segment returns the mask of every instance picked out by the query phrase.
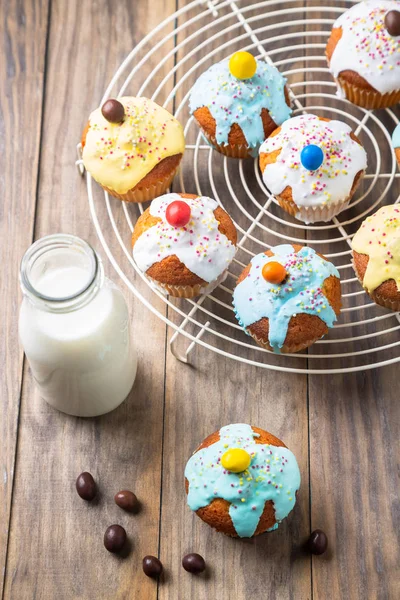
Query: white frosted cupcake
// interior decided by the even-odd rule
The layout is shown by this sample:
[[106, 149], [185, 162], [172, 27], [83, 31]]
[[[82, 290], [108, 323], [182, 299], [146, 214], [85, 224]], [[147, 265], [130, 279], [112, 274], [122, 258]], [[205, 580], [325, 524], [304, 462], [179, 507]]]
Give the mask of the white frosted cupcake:
[[155, 199], [137, 221], [132, 235], [133, 256], [137, 265], [155, 287], [164, 293], [177, 297], [191, 298], [203, 294], [209, 294], [225, 278], [227, 270], [236, 252], [237, 231], [229, 215], [211, 198], [189, 194], [170, 193]]
[[282, 208], [291, 215], [306, 223], [312, 223], [320, 221], [328, 221], [347, 207], [367, 166], [367, 155], [362, 145], [348, 125], [340, 121], [322, 118], [307, 114], [289, 119], [270, 135], [261, 146], [259, 160], [264, 182], [270, 192], [274, 194]]

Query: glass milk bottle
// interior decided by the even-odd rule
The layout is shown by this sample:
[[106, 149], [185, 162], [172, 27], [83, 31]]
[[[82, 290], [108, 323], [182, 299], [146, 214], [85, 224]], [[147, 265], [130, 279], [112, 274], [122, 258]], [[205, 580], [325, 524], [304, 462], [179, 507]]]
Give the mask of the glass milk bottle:
[[88, 243], [72, 235], [57, 234], [45, 237], [37, 241], [28, 249], [21, 262], [20, 281], [24, 296], [19, 315], [19, 335], [41, 396], [51, 405], [59, 410], [72, 415], [89, 417], [104, 414], [116, 408], [127, 396], [135, 380], [137, 365], [137, 357], [130, 338], [129, 316], [126, 303], [120, 290], [105, 277], [101, 260]]

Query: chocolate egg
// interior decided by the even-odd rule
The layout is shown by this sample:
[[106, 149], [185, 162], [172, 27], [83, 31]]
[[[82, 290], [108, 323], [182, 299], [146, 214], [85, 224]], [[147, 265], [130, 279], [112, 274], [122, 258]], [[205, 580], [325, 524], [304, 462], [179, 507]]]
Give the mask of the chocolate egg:
[[125, 111], [124, 107], [121, 102], [115, 99], [109, 99], [102, 105], [101, 111], [103, 115], [106, 120], [112, 123], [119, 123], [123, 121], [125, 115]]
[[390, 10], [385, 16], [384, 24], [387, 31], [391, 36], [396, 37], [400, 35], [400, 12], [396, 10]]

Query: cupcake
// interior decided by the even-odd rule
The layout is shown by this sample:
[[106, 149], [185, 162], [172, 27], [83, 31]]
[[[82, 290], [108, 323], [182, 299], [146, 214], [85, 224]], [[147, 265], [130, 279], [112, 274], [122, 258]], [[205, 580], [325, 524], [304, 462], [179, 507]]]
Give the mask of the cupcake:
[[395, 154], [398, 165], [400, 166], [400, 124], [398, 124], [393, 133], [392, 138], [392, 145], [394, 149]]
[[400, 311], [400, 205], [389, 205], [381, 208], [374, 214], [365, 220], [354, 237], [352, 242], [354, 270], [363, 287], [375, 303], [394, 311]]
[[339, 273], [332, 263], [309, 247], [285, 244], [277, 246], [254, 257], [239, 277], [233, 295], [234, 311], [241, 327], [261, 346], [276, 353], [293, 353], [306, 348], [325, 335], [337, 319], [341, 306], [341, 293]]
[[141, 97], [122, 97], [117, 100], [110, 99], [92, 113], [82, 136], [82, 157], [85, 168], [104, 189], [112, 195], [124, 201], [133, 202], [143, 202], [148, 201], [165, 192], [171, 183], [180, 163], [185, 147], [183, 129], [179, 122], [166, 110], [147, 98]]
[[259, 428], [244, 424], [233, 424], [224, 427], [206, 438], [188, 461], [185, 470], [185, 483], [188, 505], [204, 521], [218, 531], [233, 537], [241, 537], [250, 538], [265, 532], [275, 530], [282, 520], [286, 518], [295, 505], [297, 492], [300, 486], [300, 473], [296, 458], [283, 442], [271, 434]]
[[321, 118], [314, 115], [306, 114], [289, 119], [282, 126], [275, 130], [261, 146], [259, 162], [265, 185], [276, 197], [281, 207], [291, 215], [306, 223], [313, 223], [319, 221], [328, 221], [347, 207], [367, 166], [367, 158], [366, 153], [360, 142], [347, 124], [340, 121]]
[[218, 151], [226, 156], [238, 158], [255, 157], [261, 144], [265, 138], [289, 117], [291, 113], [288, 90], [285, 86], [286, 80], [275, 67], [262, 60], [256, 60], [249, 52], [237, 52], [227, 59], [215, 64], [200, 76], [193, 87], [190, 98], [190, 110], [209, 143]]
[[189, 194], [170, 193], [155, 199], [147, 210], [141, 215], [136, 224], [132, 235], [133, 256], [137, 265], [155, 287], [164, 293], [177, 297], [192, 298], [201, 294], [208, 294], [225, 278], [227, 270], [236, 252], [237, 231], [229, 215], [211, 198]]
[[385, 108], [397, 104], [400, 100], [400, 5], [398, 1], [372, 0], [357, 3], [344, 13], [336, 20], [326, 48], [326, 54], [330, 70], [338, 85], [338, 95], [361, 107], [369, 109]]

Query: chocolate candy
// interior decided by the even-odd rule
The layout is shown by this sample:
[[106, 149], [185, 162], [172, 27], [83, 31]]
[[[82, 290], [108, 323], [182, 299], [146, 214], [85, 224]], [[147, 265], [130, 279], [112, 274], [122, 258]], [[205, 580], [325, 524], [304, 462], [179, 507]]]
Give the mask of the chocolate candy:
[[95, 498], [97, 491], [97, 487], [92, 475], [88, 472], [82, 472], [78, 477], [76, 481], [76, 489], [79, 496], [83, 499], [87, 501], [91, 501]]
[[126, 542], [127, 537], [125, 529], [119, 525], [115, 524], [108, 527], [104, 535], [104, 545], [107, 550], [112, 553], [116, 553], [120, 552], [123, 548]]
[[153, 556], [149, 555], [143, 558], [143, 562], [142, 564], [144, 573], [149, 577], [158, 577], [162, 572], [163, 568], [162, 564], [159, 559]]
[[385, 16], [384, 23], [386, 29], [390, 36], [396, 37], [400, 35], [400, 12], [395, 10], [390, 10]]
[[101, 111], [103, 115], [106, 120], [112, 123], [119, 123], [123, 121], [125, 115], [125, 111], [124, 107], [121, 102], [115, 99], [109, 99], [102, 105]]
[[182, 565], [185, 570], [191, 573], [196, 574], [200, 573], [204, 571], [206, 567], [205, 561], [202, 556], [196, 553], [191, 553], [184, 556], [182, 560]]
[[311, 534], [307, 543], [307, 547], [312, 554], [319, 555], [323, 554], [327, 550], [328, 544], [328, 540], [326, 535], [321, 529], [315, 529]]
[[115, 495], [114, 499], [116, 504], [121, 508], [126, 511], [131, 512], [135, 511], [138, 505], [138, 501], [136, 495], [132, 492], [128, 490], [122, 490]]

